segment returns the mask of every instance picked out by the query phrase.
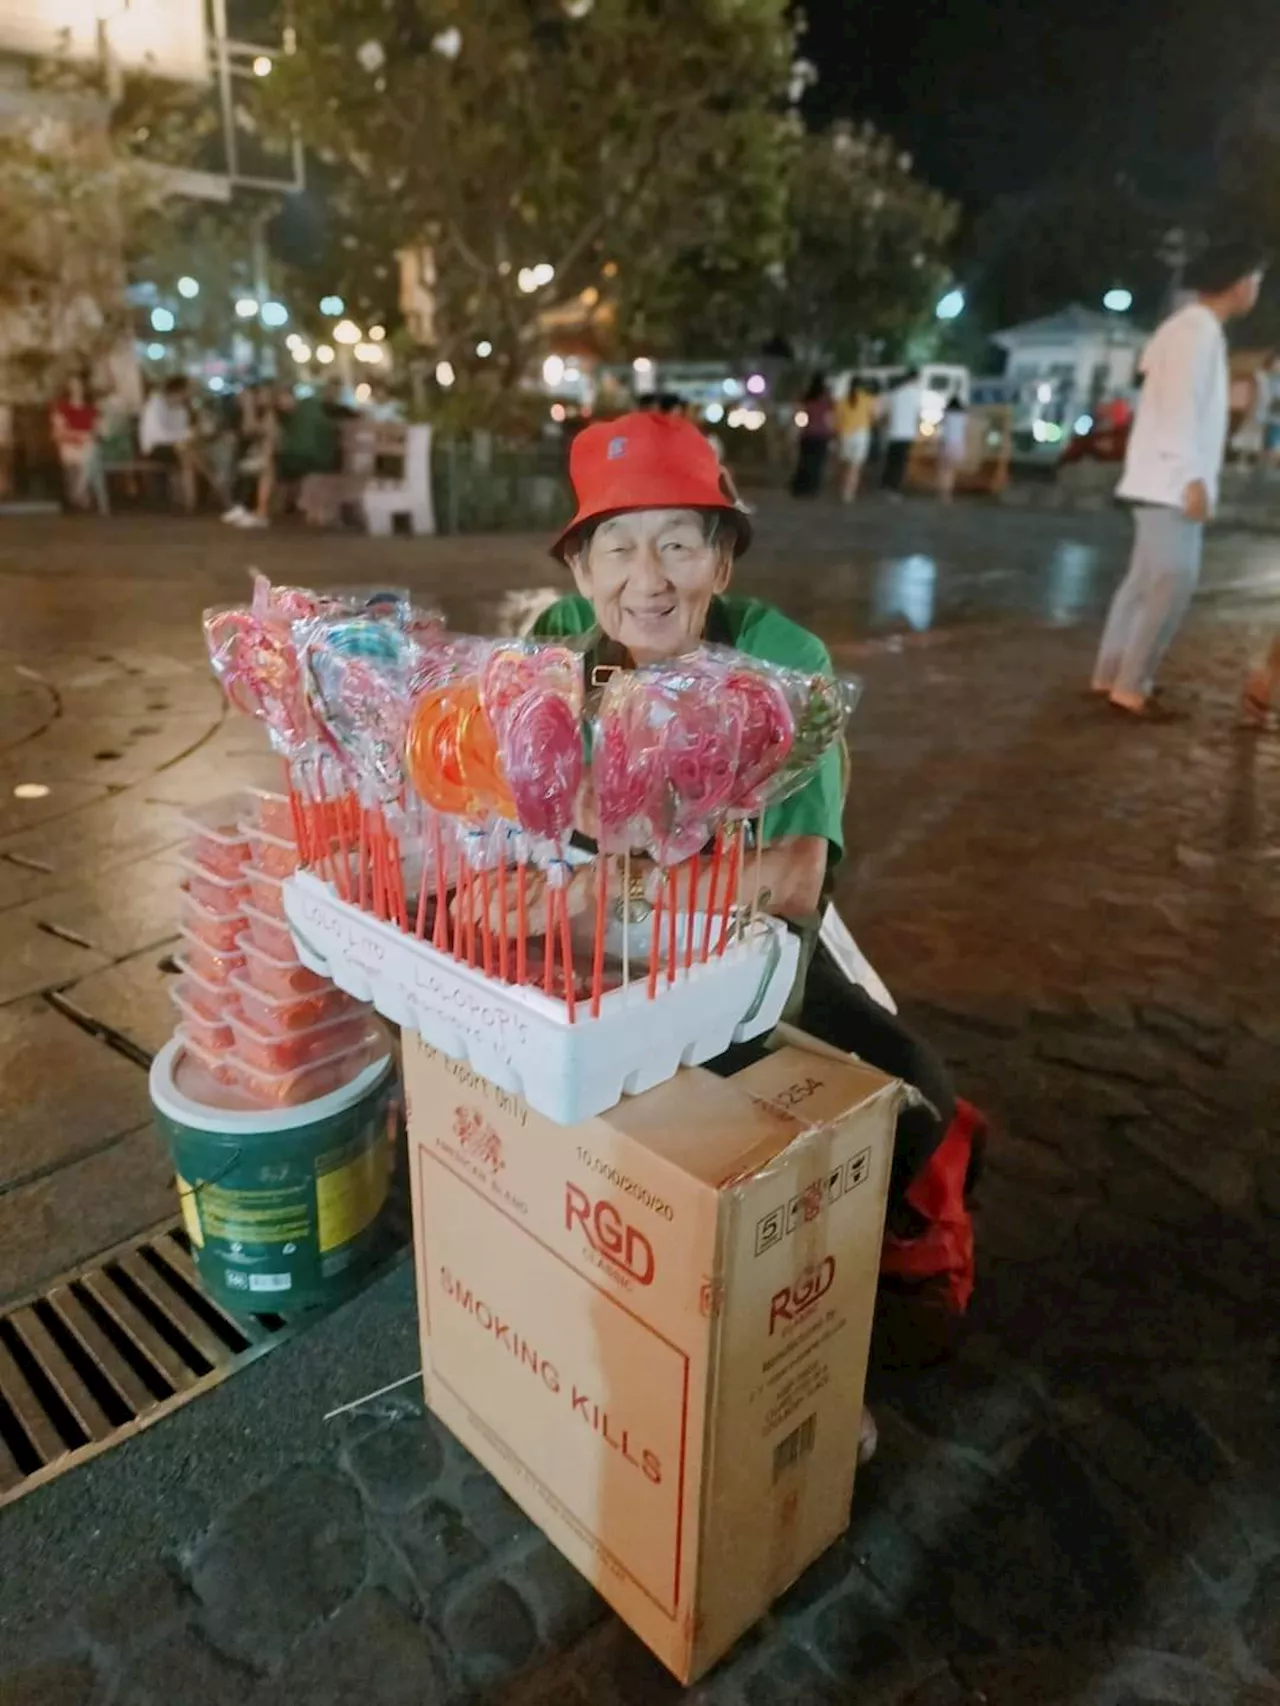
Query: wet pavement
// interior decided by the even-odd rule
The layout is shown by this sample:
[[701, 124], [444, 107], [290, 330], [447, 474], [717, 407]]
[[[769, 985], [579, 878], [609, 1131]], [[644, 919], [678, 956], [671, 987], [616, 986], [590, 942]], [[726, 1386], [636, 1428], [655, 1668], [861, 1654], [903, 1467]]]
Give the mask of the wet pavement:
[[[1275, 1275], [1280, 1178], [1280, 741], [1239, 736], [1232, 717], [1244, 664], [1280, 616], [1280, 544], [1258, 533], [1212, 537], [1202, 597], [1168, 664], [1189, 719], [1160, 729], [1123, 726], [1083, 694], [1099, 614], [1125, 562], [1122, 517], [927, 505], [799, 508], [772, 500], [738, 581], [817, 629], [868, 688], [854, 727], [849, 857], [838, 895], [864, 949], [997, 1125], [981, 1199], [979, 1287], [965, 1343], [938, 1369], [895, 1371], [883, 1341], [875, 1384], [882, 1454], [860, 1485], [851, 1533], [693, 1698], [736, 1706], [812, 1701], [1223, 1706], [1280, 1700], [1280, 1503]], [[410, 1277], [406, 1269], [169, 1422], [0, 1514], [0, 1703], [476, 1700], [626, 1706], [681, 1694], [403, 1391], [326, 1425], [324, 1412], [414, 1368]], [[514, 631], [560, 580], [535, 540], [372, 541], [283, 530], [248, 538], [208, 523], [137, 517], [110, 522], [5, 520], [0, 541], [0, 1302], [173, 1211], [167, 1167], [148, 1125], [144, 1061], [165, 1035], [181, 806], [270, 771], [255, 730], [225, 712], [202, 658], [200, 609], [244, 596], [249, 562], [282, 581], [406, 583], [461, 626]]]

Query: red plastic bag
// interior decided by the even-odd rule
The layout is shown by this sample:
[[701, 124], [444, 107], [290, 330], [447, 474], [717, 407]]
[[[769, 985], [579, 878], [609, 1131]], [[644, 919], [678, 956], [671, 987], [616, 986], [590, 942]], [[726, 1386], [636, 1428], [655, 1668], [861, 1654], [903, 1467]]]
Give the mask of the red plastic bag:
[[903, 1238], [887, 1232], [882, 1246], [881, 1275], [915, 1286], [930, 1282], [929, 1288], [953, 1314], [964, 1314], [974, 1287], [974, 1226], [964, 1199], [976, 1148], [980, 1150], [986, 1135], [986, 1120], [977, 1108], [957, 1097], [955, 1115], [940, 1146], [906, 1191], [906, 1202], [928, 1224], [917, 1236]]

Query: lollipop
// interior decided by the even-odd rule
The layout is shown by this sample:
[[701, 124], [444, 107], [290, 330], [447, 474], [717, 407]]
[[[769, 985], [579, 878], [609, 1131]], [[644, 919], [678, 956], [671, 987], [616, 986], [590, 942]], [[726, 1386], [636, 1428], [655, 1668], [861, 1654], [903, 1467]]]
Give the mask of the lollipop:
[[734, 812], [751, 815], [763, 810], [768, 785], [788, 758], [795, 740], [795, 719], [782, 686], [764, 670], [739, 668], [726, 675], [722, 688], [737, 704], [742, 722], [737, 779], [730, 803]]
[[[565, 975], [566, 999], [571, 1022], [576, 1015], [568, 909], [564, 891], [568, 875], [567, 843], [574, 826], [584, 769], [579, 680], [574, 660], [558, 648], [542, 657], [507, 655], [485, 673], [491, 699], [498, 707], [498, 735], [503, 767], [513, 800], [513, 815], [524, 833], [535, 838], [547, 878], [546, 990], [551, 993], [554, 974], [554, 925], [558, 924]], [[519, 858], [517, 872], [518, 954], [524, 944], [525, 859]]]

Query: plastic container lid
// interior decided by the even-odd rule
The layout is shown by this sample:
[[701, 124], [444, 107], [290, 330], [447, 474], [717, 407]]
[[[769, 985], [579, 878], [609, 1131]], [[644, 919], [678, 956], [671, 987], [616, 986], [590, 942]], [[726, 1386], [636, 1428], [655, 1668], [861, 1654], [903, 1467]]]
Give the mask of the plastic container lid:
[[344, 1112], [378, 1087], [392, 1068], [390, 1038], [387, 1053], [369, 1065], [347, 1084], [312, 1101], [285, 1106], [264, 1107], [242, 1092], [209, 1080], [221, 1103], [238, 1100], [240, 1106], [212, 1105], [183, 1093], [176, 1081], [179, 1063], [185, 1052], [182, 1038], [176, 1035], [156, 1054], [149, 1072], [149, 1087], [152, 1104], [174, 1124], [217, 1134], [249, 1136], [280, 1132], [306, 1126]]
[[[202, 939], [185, 926], [179, 926], [179, 933], [188, 947], [180, 957], [175, 956], [175, 961], [185, 973], [195, 975], [191, 963], [192, 957], [218, 962], [222, 965], [224, 982], [236, 971], [244, 968], [245, 956], [240, 945], [241, 937], [237, 937], [237, 947], [229, 952], [212, 948]], [[212, 980], [203, 979], [207, 984]]]
[[266, 952], [254, 943], [246, 931], [238, 939], [239, 950], [251, 967], [253, 961], [260, 961], [272, 973], [284, 976], [300, 971], [306, 974], [307, 979], [315, 980], [309, 987], [295, 991], [297, 995], [316, 993], [331, 986], [331, 980], [313, 972], [296, 957], [285, 962]]
[[246, 790], [238, 790], [200, 805], [191, 807], [180, 813], [180, 819], [193, 833], [207, 835], [218, 841], [237, 842], [245, 840], [240, 821], [250, 806], [250, 798]]

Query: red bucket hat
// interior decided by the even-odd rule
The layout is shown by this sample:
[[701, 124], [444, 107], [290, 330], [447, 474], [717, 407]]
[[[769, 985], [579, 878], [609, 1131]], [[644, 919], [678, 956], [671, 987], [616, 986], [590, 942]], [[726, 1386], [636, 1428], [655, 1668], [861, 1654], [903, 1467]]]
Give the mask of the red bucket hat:
[[732, 519], [736, 534], [735, 555], [746, 549], [752, 536], [749, 518], [711, 444], [691, 421], [678, 416], [633, 412], [612, 421], [595, 423], [583, 430], [572, 443], [569, 461], [570, 476], [578, 503], [577, 514], [552, 545], [551, 553], [563, 561], [567, 544], [583, 523], [621, 512], [647, 509], [690, 508], [722, 511]]

